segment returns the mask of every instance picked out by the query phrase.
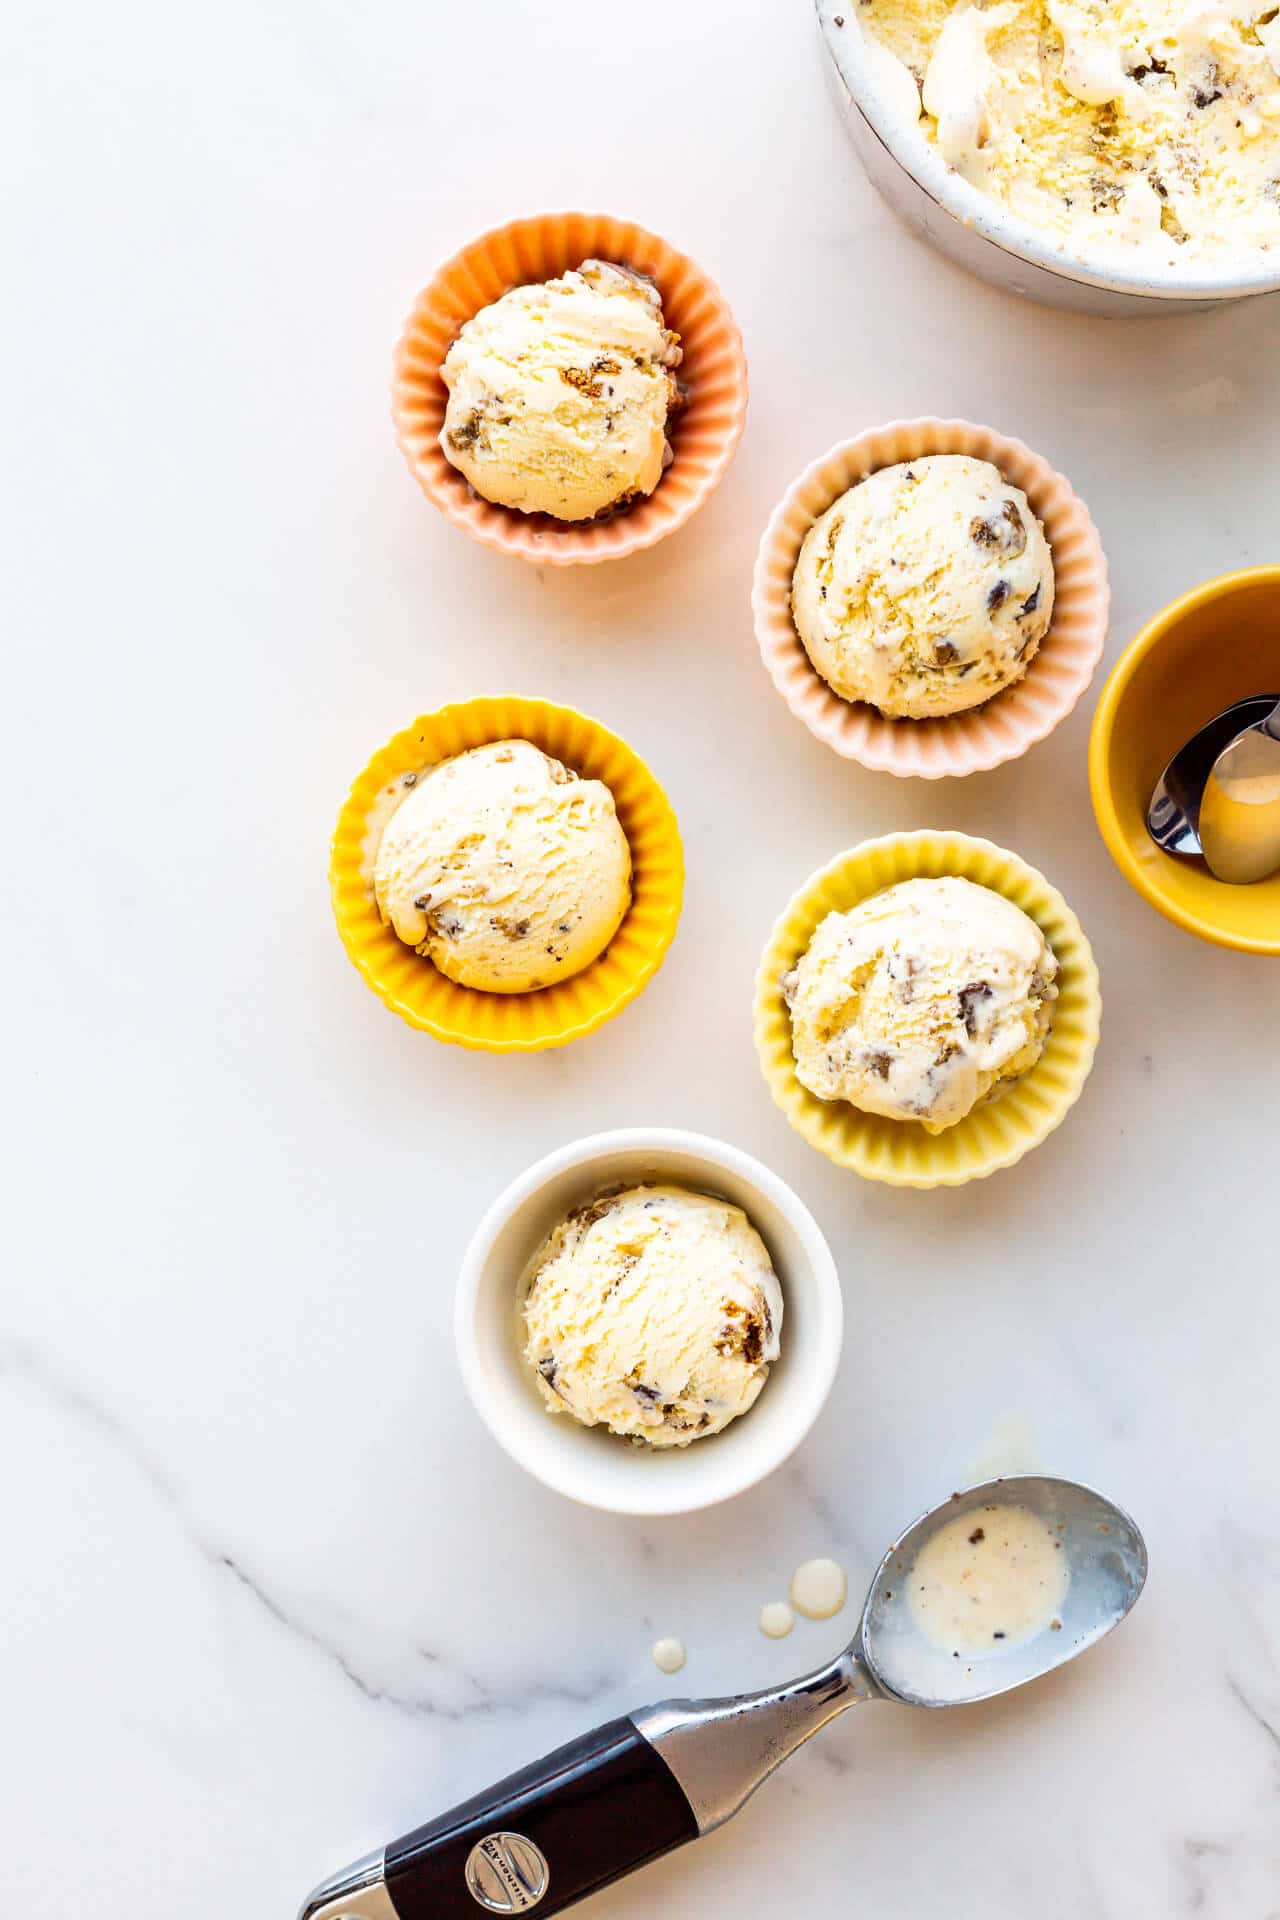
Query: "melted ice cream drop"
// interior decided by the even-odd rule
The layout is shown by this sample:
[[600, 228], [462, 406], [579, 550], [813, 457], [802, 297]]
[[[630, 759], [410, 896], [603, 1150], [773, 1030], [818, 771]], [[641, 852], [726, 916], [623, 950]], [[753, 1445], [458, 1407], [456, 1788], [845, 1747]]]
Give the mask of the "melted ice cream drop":
[[792, 1604], [798, 1612], [811, 1619], [825, 1619], [833, 1616], [843, 1608], [847, 1597], [847, 1577], [844, 1569], [832, 1559], [819, 1557], [802, 1563], [793, 1574], [790, 1591]]

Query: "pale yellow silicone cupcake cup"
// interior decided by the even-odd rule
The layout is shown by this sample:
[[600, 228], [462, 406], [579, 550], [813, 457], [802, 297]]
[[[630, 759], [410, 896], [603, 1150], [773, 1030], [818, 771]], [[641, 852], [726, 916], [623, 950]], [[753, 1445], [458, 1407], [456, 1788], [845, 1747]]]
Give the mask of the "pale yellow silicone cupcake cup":
[[[871, 840], [835, 858], [796, 894], [773, 930], [757, 975], [754, 1008], [755, 1040], [763, 1071], [775, 1100], [797, 1131], [826, 1157], [868, 1178], [899, 1186], [923, 1188], [960, 1185], [1014, 1164], [1052, 1132], [1077, 1100], [1090, 1070], [1100, 1032], [1101, 1004], [1097, 970], [1089, 943], [1073, 911], [1040, 873], [1013, 854], [985, 840], [959, 833], [923, 830]], [[1039, 1061], [1027, 1073], [948, 1130], [933, 1136], [920, 1125], [867, 1114], [848, 1103], [821, 1101], [800, 1084], [795, 1071], [790, 1018], [780, 981], [801, 957], [819, 923], [832, 911], [844, 911], [890, 886], [913, 877], [961, 876], [1001, 894], [1037, 921], [1060, 965], [1053, 1027]]]
[[[443, 1041], [490, 1052], [533, 1052], [566, 1044], [596, 1030], [631, 1002], [659, 969], [676, 931], [683, 894], [683, 853], [675, 815], [658, 781], [631, 748], [603, 725], [567, 707], [520, 696], [480, 697], [421, 716], [378, 752], [355, 781], [337, 822], [331, 853], [331, 894], [339, 933], [349, 957], [374, 993], [405, 1021]], [[552, 986], [522, 994], [492, 994], [457, 985], [397, 937], [378, 915], [370, 870], [375, 847], [368, 822], [377, 802], [400, 777], [487, 742], [507, 738], [525, 738], [581, 775], [607, 784], [630, 848], [633, 866], [631, 906], [608, 949], [583, 971]]]
[[[614, 560], [655, 544], [687, 521], [719, 486], [743, 432], [748, 394], [746, 361], [738, 328], [719, 288], [690, 258], [635, 223], [603, 214], [572, 212], [520, 218], [482, 235], [444, 263], [416, 301], [395, 354], [392, 409], [397, 441], [421, 489], [449, 520], [486, 546], [541, 564], [568, 565]], [[512, 287], [555, 278], [593, 256], [649, 276], [661, 295], [666, 324], [680, 334], [684, 360], [676, 372], [686, 396], [669, 432], [674, 458], [652, 494], [603, 519], [568, 524], [543, 513], [530, 515], [486, 502], [445, 458], [438, 443], [448, 397], [439, 369], [461, 325]]]
[[[1106, 641], [1110, 598], [1105, 555], [1089, 512], [1067, 480], [1021, 442], [969, 421], [927, 418], [890, 424], [837, 444], [801, 474], [776, 508], [760, 542], [751, 594], [756, 635], [765, 666], [789, 708], [825, 746], [874, 770], [933, 779], [990, 769], [1022, 754], [1069, 715], [1090, 683]], [[957, 715], [920, 720], [888, 718], [866, 703], [845, 701], [817, 674], [794, 626], [790, 601], [792, 578], [809, 527], [846, 491], [880, 468], [936, 454], [960, 454], [991, 462], [1010, 484], [1022, 489], [1045, 530], [1054, 563], [1055, 601], [1052, 624], [1023, 679], [979, 707]]]

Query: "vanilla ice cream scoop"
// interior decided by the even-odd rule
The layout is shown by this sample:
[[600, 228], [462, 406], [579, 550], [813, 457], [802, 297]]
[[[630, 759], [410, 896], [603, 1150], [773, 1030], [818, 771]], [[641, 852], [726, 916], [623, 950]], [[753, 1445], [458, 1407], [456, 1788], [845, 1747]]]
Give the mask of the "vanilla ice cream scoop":
[[559, 1224], [538, 1257], [524, 1308], [525, 1354], [549, 1410], [656, 1447], [681, 1447], [722, 1429], [753, 1406], [779, 1353], [784, 1301], [766, 1247], [743, 1211], [727, 1202], [672, 1185], [641, 1185], [600, 1197]]
[[964, 455], [934, 455], [878, 470], [845, 493], [813, 524], [805, 538], [793, 576], [792, 609], [797, 630], [816, 671], [845, 699], [870, 703], [888, 716], [914, 718], [950, 715], [979, 705], [1022, 677], [1049, 627], [1054, 601], [1054, 567], [1044, 532], [1023, 491], [1006, 483], [994, 465]]
[[580, 268], [548, 282], [516, 287], [469, 319], [450, 347], [440, 372], [450, 394], [440, 441], [443, 453], [482, 497], [498, 505], [568, 521], [585, 521], [654, 491], [671, 456], [665, 428], [680, 396], [673, 370], [681, 360], [679, 336], [666, 328], [659, 294], [647, 280], [607, 263], [587, 259]]
[[824, 920], [782, 988], [791, 1008], [793, 1049], [798, 1080], [820, 1099], [844, 1100], [869, 1113], [920, 1123], [933, 1134], [957, 1123], [995, 1089], [1025, 1073], [1039, 1058], [1050, 1030], [1058, 962], [1038, 924], [1003, 896], [961, 877], [907, 880]]
[[502, 993], [532, 991], [571, 976], [599, 957], [630, 907], [631, 856], [609, 789], [597, 780], [584, 780], [525, 740], [505, 740], [469, 750], [415, 776], [382, 831], [373, 864], [373, 885], [379, 912], [401, 940], [432, 961], [444, 975], [464, 986]]

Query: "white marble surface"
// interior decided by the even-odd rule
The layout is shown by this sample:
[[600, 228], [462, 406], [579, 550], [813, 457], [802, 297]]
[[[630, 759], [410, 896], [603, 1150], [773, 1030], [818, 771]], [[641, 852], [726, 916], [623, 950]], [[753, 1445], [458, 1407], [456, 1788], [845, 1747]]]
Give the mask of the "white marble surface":
[[[1023, 435], [1069, 471], [1097, 514], [1115, 574], [1113, 653], [1168, 596], [1223, 568], [1276, 557], [1280, 307], [1111, 325], [1016, 306], [922, 252], [868, 193], [829, 109], [805, 0], [703, 0], [678, 15], [594, 4], [229, 3], [214, 13], [12, 0], [4, 30], [6, 443], [9, 1190], [0, 1343], [2, 1792], [7, 1907], [56, 1919], [288, 1914], [320, 1875], [592, 1722], [666, 1691], [647, 1654], [659, 1631], [687, 1640], [691, 1692], [755, 1684], [829, 1652], [838, 1624], [766, 1643], [754, 1619], [800, 1557], [836, 1552], [859, 1590], [886, 1538], [1021, 1418], [1039, 1462], [1111, 1489], [1148, 1528], [1154, 1572], [1134, 1621], [1086, 1662], [1016, 1701], [939, 1719], [868, 1708], [835, 1726], [727, 1831], [599, 1899], [596, 1915], [789, 1913], [995, 1920], [1269, 1920], [1280, 1911], [1280, 1504], [1276, 1496], [1275, 1054], [1280, 968], [1201, 947], [1150, 914], [1107, 863], [1088, 811], [1085, 709], [1022, 764], [941, 789], [870, 776], [818, 750], [776, 699], [753, 650], [746, 589], [759, 527], [792, 473], [839, 435], [912, 410], [960, 411]], [[851, 1330], [833, 1402], [793, 1468], [712, 1516], [642, 1524], [580, 1512], [527, 1482], [480, 1430], [454, 1379], [447, 1322], [453, 1275], [477, 1211], [530, 1159], [578, 1132], [651, 1121], [722, 1133], [791, 1178], [835, 1244]], [[644, 1000], [588, 1044], [524, 1061], [467, 1056], [409, 1033], [363, 990], [332, 934], [325, 843], [344, 786], [369, 750], [424, 705], [508, 686], [574, 700], [626, 732], [666, 780], [685, 831], [690, 883], [679, 942]], [[752, 363], [753, 406], [741, 454], [713, 506], [662, 549], [612, 569], [538, 573], [474, 547], [430, 510], [404, 472], [387, 424], [388, 353], [412, 292], [454, 245], [509, 213], [578, 202], [634, 213], [700, 257], [734, 302]], [[753, 962], [779, 904], [814, 866], [865, 834], [926, 823], [987, 832], [1044, 866], [1095, 938], [1107, 1007], [1097, 1071], [1066, 1127], [1018, 1169], [957, 1193], [892, 1193], [837, 1172], [791, 1134], [758, 1079], [747, 1018]]]

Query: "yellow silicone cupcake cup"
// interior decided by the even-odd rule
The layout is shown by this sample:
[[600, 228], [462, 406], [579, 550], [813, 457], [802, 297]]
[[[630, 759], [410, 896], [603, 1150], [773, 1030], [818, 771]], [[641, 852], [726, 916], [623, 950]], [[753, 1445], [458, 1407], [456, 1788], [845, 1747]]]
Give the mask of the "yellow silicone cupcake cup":
[[[1091, 1067], [1100, 1031], [1101, 1001], [1096, 965], [1087, 939], [1073, 911], [1037, 870], [995, 844], [960, 833], [924, 830], [870, 840], [834, 859], [795, 895], [773, 930], [757, 974], [754, 1008], [755, 1039], [763, 1071], [776, 1102], [807, 1141], [835, 1163], [890, 1185], [923, 1188], [960, 1185], [1012, 1165], [1056, 1128], [1078, 1098]], [[943, 1134], [931, 1135], [920, 1125], [867, 1114], [847, 1103], [821, 1101], [800, 1084], [795, 1071], [789, 1014], [780, 981], [802, 955], [821, 920], [899, 882], [916, 877], [960, 876], [998, 892], [1027, 913], [1041, 928], [1060, 962], [1053, 1028], [1040, 1059], [1031, 1070]]]
[[[570, 708], [519, 696], [493, 696], [453, 704], [418, 718], [381, 749], [355, 781], [338, 820], [331, 851], [331, 894], [339, 933], [348, 955], [374, 993], [402, 1019], [443, 1041], [490, 1052], [533, 1052], [565, 1044], [596, 1030], [633, 1000], [658, 970], [677, 928], [683, 893], [683, 857], [676, 817], [657, 779], [628, 745], [602, 725]], [[377, 914], [365, 845], [371, 810], [396, 778], [479, 745], [505, 738], [524, 738], [581, 775], [603, 781], [610, 789], [632, 856], [632, 904], [608, 949], [583, 971], [551, 987], [523, 994], [492, 994], [456, 985], [399, 939]]]

